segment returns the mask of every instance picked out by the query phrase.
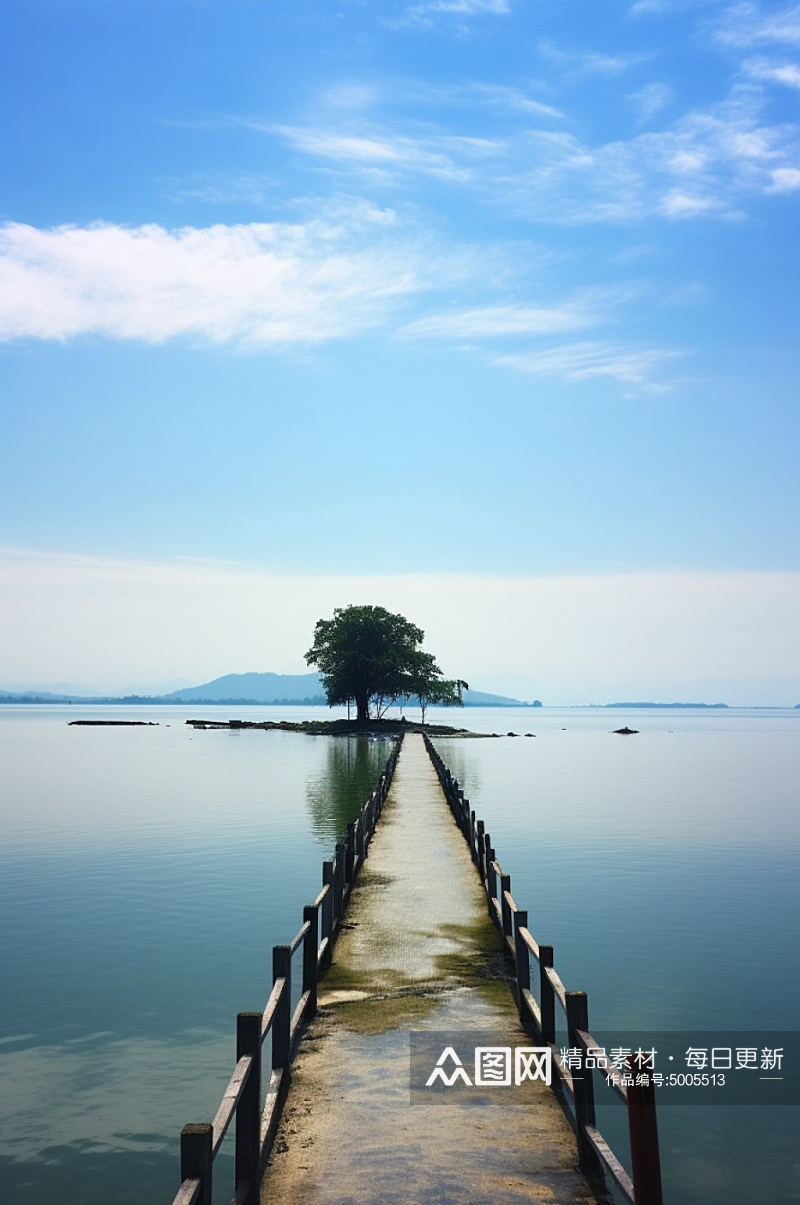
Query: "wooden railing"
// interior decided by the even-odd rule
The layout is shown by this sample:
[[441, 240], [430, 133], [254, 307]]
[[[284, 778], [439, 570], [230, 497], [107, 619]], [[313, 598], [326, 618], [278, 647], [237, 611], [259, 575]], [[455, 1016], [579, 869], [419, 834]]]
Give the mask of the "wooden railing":
[[[323, 887], [314, 901], [303, 909], [303, 924], [289, 944], [273, 947], [272, 988], [264, 1011], [237, 1014], [237, 1061], [213, 1121], [183, 1126], [180, 1139], [181, 1183], [172, 1205], [212, 1205], [213, 1161], [230, 1126], [235, 1118], [235, 1179], [233, 1201], [236, 1205], [258, 1205], [261, 1174], [272, 1145], [290, 1080], [291, 1064], [301, 1029], [316, 1013], [318, 978], [330, 962], [332, 950], [356, 878], [382, 810], [395, 769], [401, 742], [396, 742], [377, 787], [348, 828], [346, 840], [336, 844], [334, 859], [323, 862]], [[302, 946], [302, 991], [296, 1007], [292, 1010], [292, 955]], [[271, 1064], [265, 1102], [261, 1109], [262, 1065], [262, 1043], [271, 1034]]]
[[[600, 1183], [609, 1175], [624, 1199], [632, 1205], [663, 1205], [654, 1087], [646, 1074], [647, 1083], [636, 1083], [636, 1069], [621, 1077], [589, 1030], [587, 993], [567, 990], [554, 967], [553, 946], [537, 943], [528, 928], [528, 912], [517, 907], [511, 892], [511, 880], [498, 863], [490, 836], [426, 734], [425, 745], [456, 821], [469, 846], [485, 890], [490, 916], [501, 932], [506, 951], [514, 963], [520, 1021], [532, 1030], [541, 1044], [550, 1047], [554, 1089], [575, 1132], [580, 1166], [589, 1178]], [[597, 1128], [592, 1070], [601, 1075], [627, 1107], [632, 1179]], [[565, 1013], [568, 1047], [581, 1051], [585, 1074], [573, 1076], [561, 1062], [556, 1039], [556, 1005]], [[538, 965], [538, 996], [532, 991], [531, 956]], [[587, 1052], [591, 1050], [593, 1067], [587, 1067]]]

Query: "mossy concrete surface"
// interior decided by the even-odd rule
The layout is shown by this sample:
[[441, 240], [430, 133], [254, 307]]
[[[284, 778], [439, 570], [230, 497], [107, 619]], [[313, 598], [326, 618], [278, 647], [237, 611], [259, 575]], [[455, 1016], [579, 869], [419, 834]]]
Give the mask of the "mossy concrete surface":
[[540, 1083], [527, 1085], [523, 1094], [495, 1089], [452, 1098], [441, 1092], [412, 1102], [410, 1088], [410, 1030], [490, 1033], [494, 1045], [530, 1045], [530, 1038], [519, 1026], [499, 936], [488, 916], [484, 896], [467, 847], [451, 816], [420, 735], [406, 735], [392, 787], [352, 899], [330, 969], [321, 986], [319, 1013], [307, 1031], [295, 1061], [291, 1088], [262, 1188], [262, 1205], [461, 1205], [596, 1202], [576, 1166], [575, 1138], [550, 1090]]

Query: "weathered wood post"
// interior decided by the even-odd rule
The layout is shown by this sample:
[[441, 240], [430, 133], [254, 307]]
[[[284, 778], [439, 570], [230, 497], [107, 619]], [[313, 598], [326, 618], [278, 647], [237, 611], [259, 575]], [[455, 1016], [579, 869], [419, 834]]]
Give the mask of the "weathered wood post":
[[249, 1183], [249, 1188], [245, 1197], [241, 1198], [240, 1205], [258, 1205], [259, 1194], [260, 1134], [260, 1082], [262, 1013], [256, 1012], [245, 1012], [237, 1014], [237, 1061], [246, 1055], [251, 1058], [250, 1072], [236, 1108], [235, 1154], [235, 1183], [237, 1195], [245, 1183]]
[[280, 978], [285, 979], [284, 988], [275, 1012], [272, 1028], [272, 1070], [283, 1072], [282, 1091], [288, 1084], [290, 1057], [291, 995], [291, 963], [292, 953], [291, 946], [285, 945], [273, 946], [273, 982]]
[[356, 835], [356, 865], [360, 867], [366, 856], [366, 841], [365, 837], [366, 817], [363, 808], [357, 819], [355, 831]]
[[506, 895], [511, 893], [511, 876], [503, 873], [500, 877], [500, 897], [502, 928], [503, 934], [505, 938], [510, 938], [513, 936], [512, 927], [512, 919], [511, 908]]
[[195, 1200], [196, 1205], [212, 1205], [212, 1156], [213, 1126], [209, 1123], [197, 1123], [184, 1126], [181, 1132], [180, 1144], [181, 1180], [200, 1179], [200, 1188]]
[[488, 901], [488, 908], [489, 914], [493, 921], [497, 924], [497, 914], [494, 905], [494, 901], [497, 895], [497, 878], [495, 866], [495, 853], [494, 848], [488, 845], [488, 833], [487, 836], [487, 848], [486, 852], [487, 860], [487, 879], [486, 886]]
[[484, 832], [483, 870], [483, 877], [484, 887], [488, 895], [489, 889], [488, 885], [489, 879], [489, 868], [494, 855], [491, 845], [491, 838], [489, 832]]
[[520, 930], [528, 926], [528, 915], [526, 910], [517, 909], [514, 914], [514, 932], [517, 990], [519, 1015], [522, 1022], [530, 1022], [530, 1015], [524, 993], [530, 990], [530, 966], [528, 946], [523, 939]]
[[[580, 1166], [587, 1175], [596, 1177], [600, 1171], [597, 1158], [587, 1136], [585, 1126], [595, 1126], [594, 1086], [592, 1080], [592, 1071], [586, 1068], [582, 1057], [580, 1073], [572, 1075], [576, 1121], [576, 1133]], [[576, 1035], [576, 1030], [588, 1031], [588, 999], [586, 993], [581, 991], [567, 991], [566, 996], [566, 1005], [568, 1036], [568, 1046], [573, 1049], [583, 1049]]]
[[331, 953], [333, 930], [333, 877], [334, 865], [333, 861], [324, 861], [322, 865], [322, 872], [323, 888], [328, 887], [322, 899], [321, 936], [323, 940], [327, 939], [328, 944], [326, 948], [326, 965]]
[[547, 968], [552, 968], [554, 964], [554, 948], [550, 945], [543, 945], [539, 944], [540, 998], [542, 1039], [546, 1043], [554, 1043], [556, 1031], [555, 1016], [555, 994], [554, 989], [546, 973]]
[[[646, 1070], [640, 1066], [639, 1071], [647, 1076], [648, 1083], [629, 1085], [627, 1089], [628, 1122], [629, 1128], [632, 1172], [636, 1205], [663, 1205], [660, 1157], [657, 1128], [655, 1090], [652, 1079]], [[633, 1066], [632, 1073], [637, 1069]]]
[[476, 825], [476, 851], [481, 880], [485, 882], [486, 875], [485, 868], [485, 826], [483, 820], [477, 820]]
[[464, 793], [456, 781], [456, 786], [460, 827], [466, 839], [469, 840], [469, 809], [468, 802], [465, 798]]
[[309, 927], [303, 939], [303, 977], [302, 986], [303, 994], [309, 992], [306, 1014], [309, 1019], [317, 1013], [318, 965], [319, 931], [319, 915], [317, 905], [308, 905], [303, 908], [303, 924], [308, 923]]
[[344, 843], [338, 842], [335, 848], [333, 912], [334, 920], [337, 925], [341, 920], [343, 913], [344, 879], [346, 854], [346, 847]]
[[347, 825], [348, 834], [345, 846], [345, 883], [352, 886], [354, 879], [355, 857], [355, 823], [350, 821]]

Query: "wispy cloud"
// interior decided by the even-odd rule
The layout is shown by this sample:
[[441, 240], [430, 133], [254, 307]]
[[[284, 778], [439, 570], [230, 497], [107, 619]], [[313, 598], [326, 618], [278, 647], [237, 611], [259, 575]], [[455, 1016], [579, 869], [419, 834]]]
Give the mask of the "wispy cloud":
[[442, 13], [462, 15], [469, 15], [486, 13], [503, 15], [511, 12], [511, 6], [508, 0], [429, 0], [425, 2], [410, 7], [409, 11], [433, 13]]
[[777, 9], [773, 7], [765, 11], [760, 4], [749, 2], [735, 4], [727, 9], [714, 24], [713, 30], [716, 41], [722, 45], [737, 48], [751, 48], [770, 44], [800, 46], [800, 5], [796, 4]]
[[461, 25], [467, 18], [488, 15], [508, 15], [511, 11], [509, 0], [421, 0], [421, 2], [410, 5], [404, 10], [403, 23], [430, 26], [443, 19], [454, 19]]
[[558, 377], [574, 383], [602, 377], [612, 378], [621, 384], [645, 392], [663, 392], [669, 387], [654, 377], [659, 374], [665, 363], [676, 358], [681, 352], [655, 348], [639, 348], [603, 341], [584, 341], [560, 345], [546, 349], [512, 354], [498, 357], [496, 362], [531, 374]]
[[610, 55], [592, 51], [584, 51], [560, 46], [550, 39], [542, 39], [538, 45], [539, 53], [557, 66], [570, 78], [582, 78], [588, 76], [615, 77], [652, 58], [651, 54], [618, 54]]
[[513, 306], [490, 306], [428, 316], [407, 324], [400, 332], [407, 337], [440, 338], [463, 340], [525, 335], [539, 335], [578, 330], [599, 323], [599, 316], [586, 304], [579, 301], [549, 307]]
[[430, 104], [496, 110], [506, 115], [521, 115], [525, 117], [532, 117], [562, 119], [564, 115], [562, 111], [531, 96], [529, 92], [517, 87], [475, 80], [466, 83], [437, 86], [416, 82], [406, 86], [405, 97], [409, 100]]
[[[537, 120], [521, 122], [511, 134], [473, 137], [415, 128], [413, 134], [362, 120], [345, 129], [322, 126], [257, 126], [287, 139], [296, 150], [316, 160], [321, 167], [346, 179], [355, 175], [376, 186], [391, 187], [425, 177], [471, 191], [486, 203], [534, 221], [570, 224], [635, 222], [654, 216], [674, 221], [704, 217], [740, 219], [751, 196], [775, 193], [777, 180], [784, 191], [798, 162], [799, 137], [796, 124], [768, 122], [763, 116], [767, 100], [756, 84], [742, 84], [718, 105], [692, 110], [660, 129], [646, 129], [633, 136], [595, 145], [576, 134]], [[653, 84], [631, 97], [642, 111], [652, 114], [672, 97], [665, 85]]]
[[165, 179], [161, 181], [161, 191], [178, 203], [197, 200], [211, 204], [243, 203], [262, 205], [274, 194], [277, 181], [273, 176], [258, 173], [244, 172], [234, 173], [217, 172], [196, 174], [187, 181], [175, 179]]
[[391, 213], [358, 206], [337, 221], [312, 220], [304, 224], [259, 224], [168, 230], [156, 225], [129, 228], [105, 223], [87, 227], [63, 226], [44, 230], [13, 223], [0, 228], [0, 271], [4, 279], [0, 303], [0, 338], [66, 339], [89, 332], [154, 343], [181, 336], [254, 347], [298, 343], [313, 343], [352, 335], [383, 324], [401, 300], [458, 275], [458, 268], [405, 234], [395, 230]]
[[775, 83], [795, 89], [800, 89], [800, 66], [796, 63], [778, 62], [763, 58], [747, 59], [743, 64], [744, 73], [754, 79]]
[[796, 168], [777, 168], [771, 172], [771, 179], [770, 184], [767, 190], [770, 193], [792, 193], [800, 190], [800, 169]]
[[673, 101], [673, 91], [668, 85], [657, 82], [653, 82], [646, 85], [629, 97], [637, 113], [638, 125], [646, 125], [666, 107]]
[[500, 304], [441, 312], [423, 317], [405, 325], [400, 332], [404, 337], [468, 340], [550, 335], [576, 331], [607, 324], [614, 321], [621, 306], [641, 296], [642, 288], [636, 282], [607, 288], [586, 289], [565, 300], [545, 305], [515, 304]]
[[377, 180], [397, 179], [398, 174], [417, 174], [460, 184], [469, 183], [476, 162], [496, 158], [507, 152], [505, 140], [451, 135], [433, 135], [426, 138], [415, 138], [387, 132], [344, 132], [295, 126], [272, 127], [272, 131], [286, 138], [296, 149], [344, 168], [356, 168]]

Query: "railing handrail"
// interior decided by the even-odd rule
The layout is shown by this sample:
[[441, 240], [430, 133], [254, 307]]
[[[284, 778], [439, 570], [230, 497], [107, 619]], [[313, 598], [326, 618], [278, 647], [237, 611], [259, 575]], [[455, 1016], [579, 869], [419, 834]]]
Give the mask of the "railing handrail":
[[[557, 999], [566, 1017], [569, 1047], [601, 1051], [588, 1028], [588, 1003], [584, 992], [568, 991], [554, 967], [552, 946], [538, 943], [529, 930], [527, 912], [518, 908], [511, 892], [510, 877], [504, 873], [483, 823], [470, 808], [468, 799], [438, 753], [427, 734], [423, 734], [426, 747], [453, 815], [467, 842], [486, 893], [489, 915], [503, 934], [504, 946], [515, 960], [518, 1007], [522, 1024], [533, 1023], [539, 1038], [550, 1048], [557, 1077], [573, 1106], [580, 1165], [589, 1177], [597, 1178], [599, 1170], [608, 1172], [630, 1205], [663, 1205], [655, 1110], [655, 1098], [652, 1086], [627, 1087], [609, 1074], [615, 1069], [605, 1054], [594, 1055], [594, 1066], [586, 1069], [601, 1074], [608, 1069], [606, 1081], [627, 1106], [633, 1175], [631, 1179], [595, 1124], [593, 1077], [573, 1077], [567, 1067], [561, 1065], [555, 1040], [554, 1006]], [[539, 1001], [531, 991], [530, 954], [537, 960], [539, 968]]]
[[[348, 827], [347, 841], [337, 843], [333, 860], [323, 862], [323, 886], [313, 902], [303, 909], [303, 924], [288, 945], [273, 947], [273, 984], [265, 1007], [262, 1013], [239, 1013], [237, 1020], [237, 1061], [212, 1123], [185, 1125], [181, 1134], [181, 1183], [171, 1205], [211, 1205], [212, 1164], [232, 1121], [236, 1117], [236, 1180], [233, 1201], [238, 1205], [258, 1205], [260, 1175], [270, 1151], [290, 1080], [290, 1065], [303, 1024], [316, 1014], [318, 978], [327, 967], [347, 902], [384, 805], [390, 787], [402, 743], [402, 736], [395, 743], [376, 787]], [[272, 1066], [265, 1105], [261, 1108], [261, 1045], [269, 1032], [273, 1034]], [[303, 947], [302, 991], [297, 1005], [291, 1013], [292, 954]]]

